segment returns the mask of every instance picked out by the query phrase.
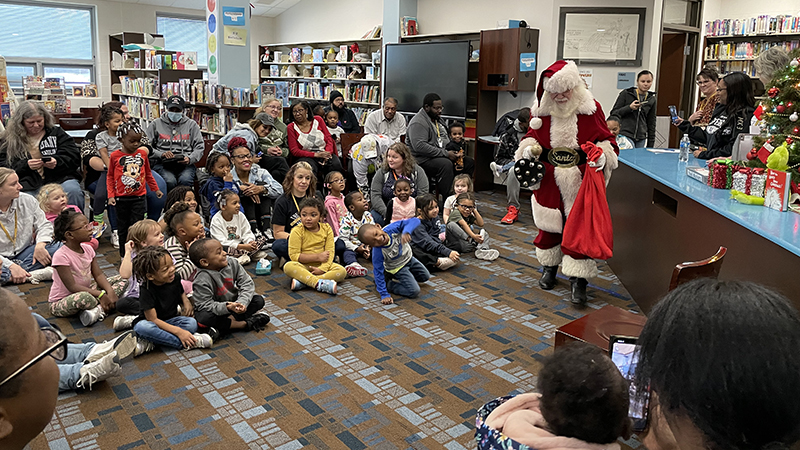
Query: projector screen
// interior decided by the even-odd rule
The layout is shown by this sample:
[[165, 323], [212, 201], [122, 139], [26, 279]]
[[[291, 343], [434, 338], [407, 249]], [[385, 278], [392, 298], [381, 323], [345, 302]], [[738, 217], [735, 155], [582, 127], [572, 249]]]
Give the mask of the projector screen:
[[442, 99], [444, 109], [441, 116], [463, 119], [466, 117], [467, 99], [469, 51], [469, 41], [388, 44], [385, 48], [386, 55], [384, 67], [385, 85], [384, 92], [386, 97], [395, 97], [398, 101], [398, 113], [415, 114], [422, 107], [424, 96], [428, 93], [437, 93]]

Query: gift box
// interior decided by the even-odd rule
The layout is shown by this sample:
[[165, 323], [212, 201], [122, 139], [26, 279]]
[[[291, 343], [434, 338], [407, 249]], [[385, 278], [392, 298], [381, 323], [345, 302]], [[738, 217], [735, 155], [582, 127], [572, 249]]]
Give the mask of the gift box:
[[734, 173], [733, 172], [731, 189], [750, 195], [749, 190], [752, 174], [747, 168], [743, 168]]
[[713, 162], [709, 169], [708, 185], [716, 189], [731, 189], [733, 181], [733, 174], [743, 167], [733, 160], [727, 159], [720, 159]]
[[767, 175], [763, 168], [755, 168], [752, 173], [750, 183], [749, 193], [747, 194], [764, 198], [767, 179]]

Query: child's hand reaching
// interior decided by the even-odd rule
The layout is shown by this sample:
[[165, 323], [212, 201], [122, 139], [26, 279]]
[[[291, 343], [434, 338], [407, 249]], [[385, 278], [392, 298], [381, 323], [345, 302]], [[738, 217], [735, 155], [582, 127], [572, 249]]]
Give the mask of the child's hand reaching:
[[480, 235], [474, 234], [471, 236], [473, 240], [477, 242], [478, 244], [482, 244], [484, 241], [483, 237]]
[[185, 349], [193, 348], [196, 344], [196, 341], [192, 333], [188, 331], [183, 329], [179, 329], [176, 333], [176, 337], [178, 337]]
[[401, 243], [404, 244], [411, 242], [411, 235], [408, 233], [403, 233], [401, 237]]
[[460, 255], [459, 253], [455, 251], [451, 251], [448, 257], [453, 261], [456, 262], [460, 260]]
[[390, 296], [389, 296], [381, 299], [382, 304], [386, 305], [393, 304], [394, 302], [392, 297]]

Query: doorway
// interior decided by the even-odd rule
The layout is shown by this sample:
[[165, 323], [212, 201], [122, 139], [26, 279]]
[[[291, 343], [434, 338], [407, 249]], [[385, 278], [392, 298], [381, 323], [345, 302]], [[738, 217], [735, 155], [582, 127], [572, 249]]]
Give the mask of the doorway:
[[[694, 78], [691, 73], [687, 74], [687, 65], [694, 69], [686, 53], [691, 53], [690, 40], [690, 34], [686, 32], [664, 30], [662, 34], [661, 51], [659, 67], [657, 91], [658, 95], [657, 108], [656, 114], [660, 117], [670, 117], [669, 106], [674, 105], [681, 117], [687, 118], [691, 113], [693, 82]], [[677, 127], [669, 126], [669, 134], [667, 141], [669, 148], [676, 148], [680, 139]]]

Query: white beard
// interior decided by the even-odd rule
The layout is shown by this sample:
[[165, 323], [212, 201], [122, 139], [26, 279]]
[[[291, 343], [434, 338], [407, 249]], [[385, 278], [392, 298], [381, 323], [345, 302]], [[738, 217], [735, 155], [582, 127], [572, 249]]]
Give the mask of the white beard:
[[572, 89], [572, 93], [570, 98], [567, 102], [561, 103], [555, 102], [551, 97], [550, 92], [545, 92], [538, 106], [534, 106], [533, 116], [545, 116], [550, 115], [554, 117], [565, 118], [579, 114], [594, 114], [596, 107], [592, 93], [586, 89], [585, 85], [581, 84]]

